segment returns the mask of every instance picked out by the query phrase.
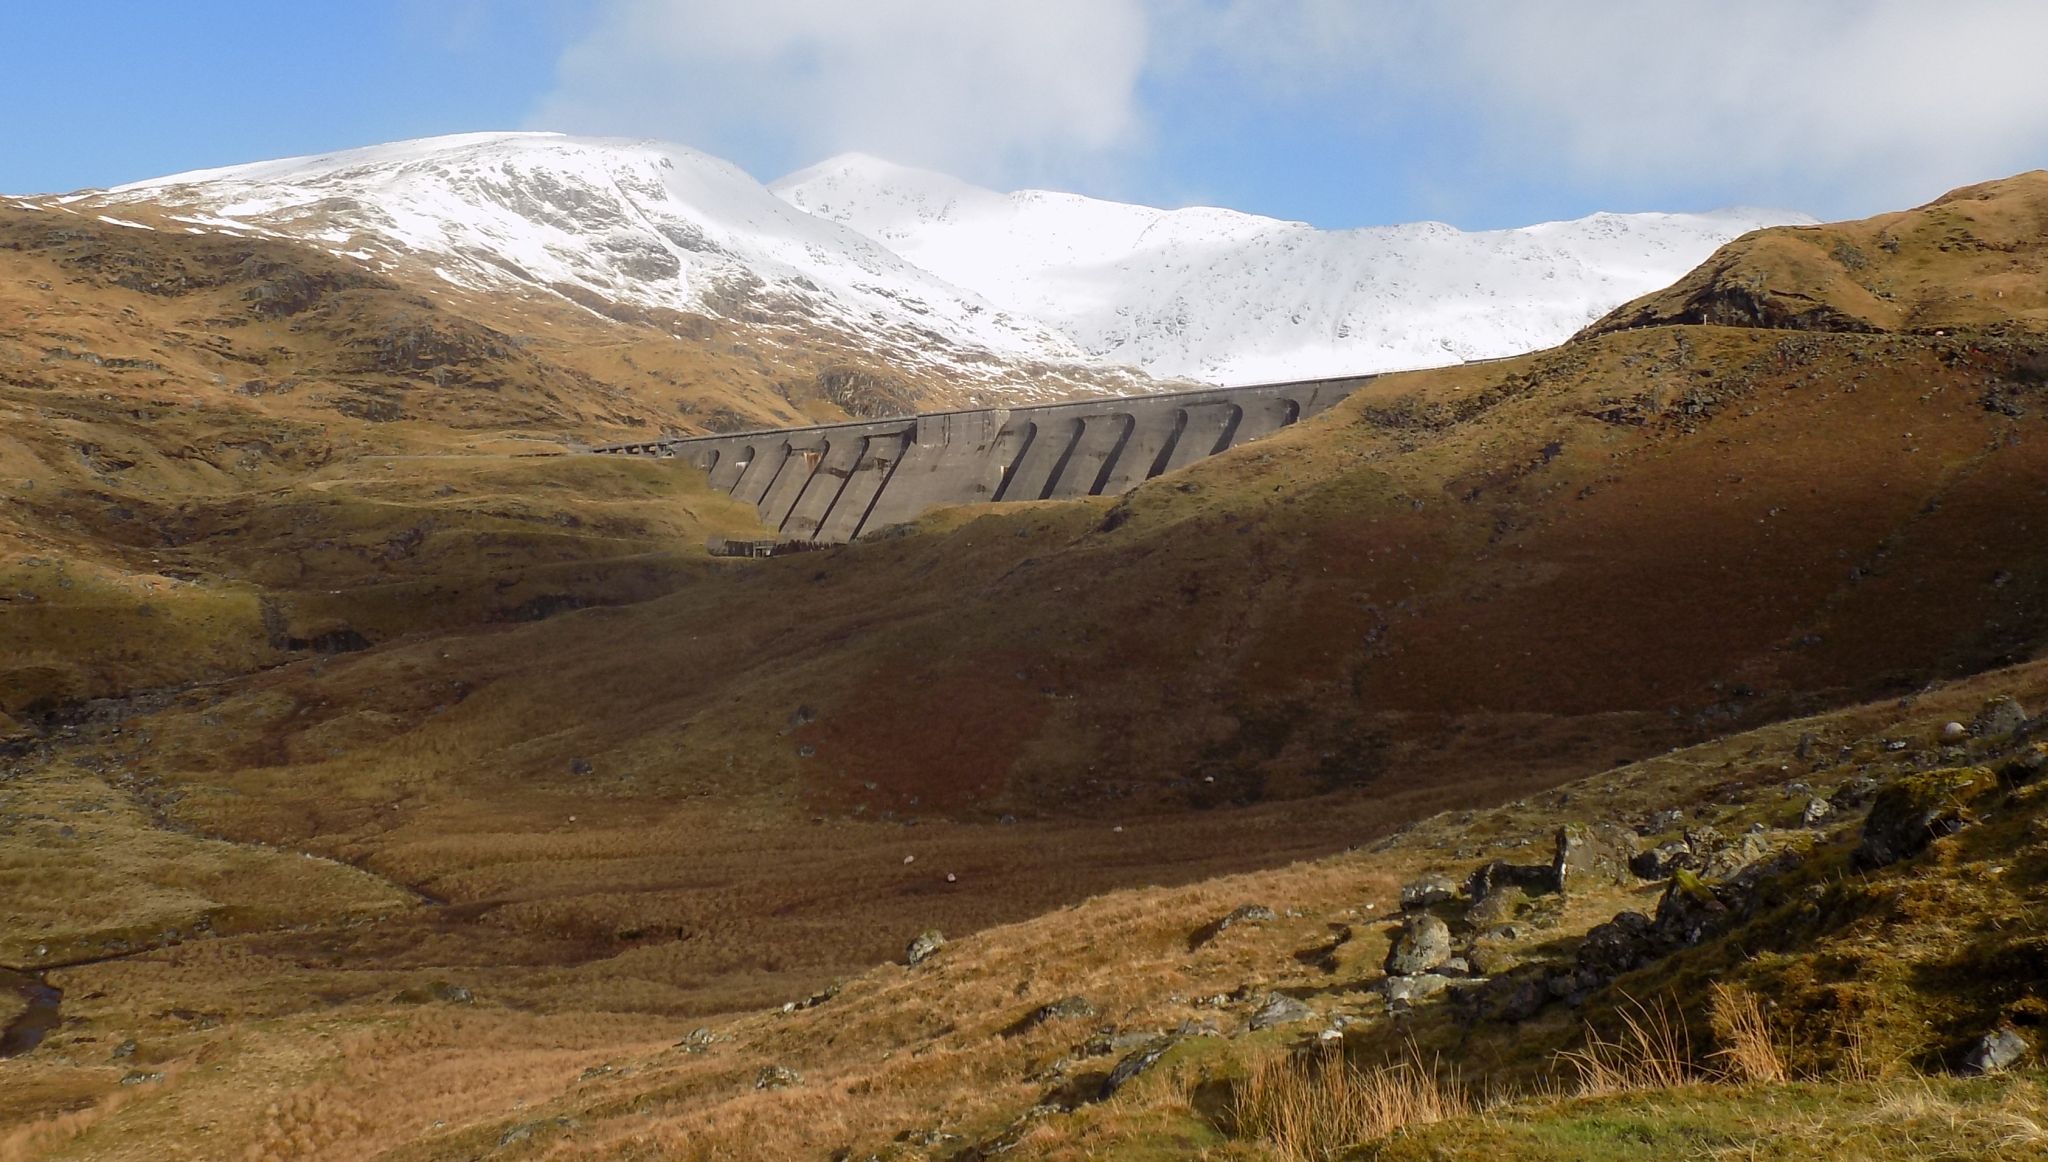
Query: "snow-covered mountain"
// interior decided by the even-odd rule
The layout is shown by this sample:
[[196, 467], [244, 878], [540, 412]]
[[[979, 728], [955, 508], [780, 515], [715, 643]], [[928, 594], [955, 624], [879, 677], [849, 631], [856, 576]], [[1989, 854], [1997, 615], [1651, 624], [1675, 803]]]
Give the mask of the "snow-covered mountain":
[[1468, 233], [1436, 222], [1335, 232], [1221, 209], [1162, 210], [1034, 189], [1006, 195], [855, 153], [782, 178], [770, 188], [793, 205], [858, 230], [909, 261], [1017, 315], [1042, 319], [1095, 359], [1135, 364], [1156, 375], [1242, 383], [1430, 366], [1553, 346], [1620, 303], [1669, 285], [1734, 237], [1763, 226], [1814, 221], [1800, 214], [1747, 209], [1701, 214], [1604, 214], [1519, 229]]
[[821, 343], [1003, 399], [1024, 400], [1091, 390], [1146, 390], [1150, 376], [1235, 384], [1435, 365], [1550, 346], [1622, 302], [1672, 283], [1725, 242], [1757, 226], [1811, 220], [1792, 214], [1737, 209], [1704, 215], [1610, 214], [1513, 230], [1467, 233], [1436, 222], [1335, 232], [1221, 209], [1162, 210], [1040, 190], [1001, 194], [939, 175], [850, 154], [765, 186], [731, 164], [680, 146], [543, 133], [492, 133], [436, 138], [166, 177], [57, 200], [84, 213], [145, 206], [175, 228], [285, 235], [389, 269], [413, 267], [464, 291], [555, 295], [601, 311], [609, 304], [714, 316], [793, 348]]
[[1016, 364], [1086, 363], [1071, 342], [1033, 317], [1012, 315], [938, 278], [848, 228], [792, 207], [734, 165], [688, 148], [647, 142], [579, 138], [549, 133], [494, 133], [443, 137], [177, 175], [121, 186], [85, 200], [116, 211], [126, 201], [167, 209], [186, 228], [286, 234], [387, 268], [421, 262], [450, 284], [474, 291], [541, 290], [589, 304], [592, 299], [703, 314], [784, 332], [831, 330], [887, 357], [971, 378], [1012, 380], [1021, 396], [1037, 394], [1015, 376]]

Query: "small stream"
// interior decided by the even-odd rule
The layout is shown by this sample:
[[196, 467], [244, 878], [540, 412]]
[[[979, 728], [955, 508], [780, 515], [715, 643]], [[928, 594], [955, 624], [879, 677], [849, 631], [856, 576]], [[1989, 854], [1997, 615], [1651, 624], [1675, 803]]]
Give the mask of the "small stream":
[[64, 990], [49, 984], [42, 976], [0, 968], [0, 990], [17, 993], [27, 1004], [27, 1010], [0, 1032], [0, 1058], [16, 1057], [35, 1049], [61, 1021], [60, 1008]]

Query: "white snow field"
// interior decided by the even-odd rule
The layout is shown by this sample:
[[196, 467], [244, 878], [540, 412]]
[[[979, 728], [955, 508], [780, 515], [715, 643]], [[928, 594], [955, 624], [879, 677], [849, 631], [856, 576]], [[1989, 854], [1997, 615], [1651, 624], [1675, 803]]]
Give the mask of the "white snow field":
[[1046, 191], [1001, 194], [935, 174], [852, 153], [790, 175], [770, 187], [795, 206], [852, 227], [922, 267], [1018, 315], [1036, 317], [1058, 329], [1092, 358], [1132, 363], [1156, 375], [1238, 384], [1437, 365], [1525, 352], [1559, 343], [1589, 322], [1632, 298], [1668, 286], [1736, 236], [1764, 226], [1813, 222], [1807, 215], [1740, 208], [1704, 214], [1605, 214], [1517, 229], [1469, 233], [1435, 222], [1337, 231], [1214, 208], [1163, 210]]

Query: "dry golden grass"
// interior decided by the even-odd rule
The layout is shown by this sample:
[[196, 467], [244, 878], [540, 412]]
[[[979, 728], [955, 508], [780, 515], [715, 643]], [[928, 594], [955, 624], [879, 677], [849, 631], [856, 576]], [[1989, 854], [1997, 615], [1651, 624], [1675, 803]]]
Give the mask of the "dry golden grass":
[[1328, 1162], [1356, 1144], [1383, 1138], [1401, 1130], [1473, 1114], [1475, 1105], [1454, 1074], [1446, 1071], [1440, 1063], [1415, 1057], [1385, 1065], [1364, 1068], [1351, 1063], [1341, 1052], [1310, 1056], [1292, 1053], [1271, 1055], [1251, 1064], [1247, 1077], [1234, 1092], [1230, 1115], [1237, 1135], [1269, 1142], [1279, 1157], [1291, 1162]]
[[1560, 1062], [1576, 1073], [1575, 1091], [1581, 1096], [1601, 1096], [1639, 1091], [1676, 1089], [1710, 1080], [1711, 1076], [1699, 1066], [1685, 1018], [1672, 1002], [1660, 997], [1648, 1004], [1629, 998], [1615, 1012], [1621, 1031], [1611, 1036], [1589, 1029], [1583, 1047], [1560, 1054]]
[[1753, 993], [1743, 988], [1716, 981], [1711, 987], [1710, 1009], [1715, 1037], [1722, 1047], [1710, 1054], [1724, 1074], [1735, 1082], [1753, 1084], [1782, 1083], [1788, 1079], [1788, 1071], [1765, 1014], [1763, 1002]]

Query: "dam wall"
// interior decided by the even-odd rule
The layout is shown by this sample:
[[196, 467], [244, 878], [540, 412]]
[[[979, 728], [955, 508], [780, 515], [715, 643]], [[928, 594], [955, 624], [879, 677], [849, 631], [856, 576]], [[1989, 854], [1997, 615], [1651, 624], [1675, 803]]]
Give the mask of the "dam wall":
[[711, 487], [757, 507], [762, 521], [782, 540], [844, 544], [869, 531], [908, 521], [937, 506], [1111, 495], [1318, 414], [1371, 380], [1364, 376], [991, 409], [936, 412], [901, 418], [674, 438], [600, 446], [593, 453], [675, 458], [707, 474]]

